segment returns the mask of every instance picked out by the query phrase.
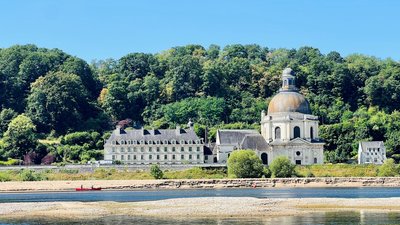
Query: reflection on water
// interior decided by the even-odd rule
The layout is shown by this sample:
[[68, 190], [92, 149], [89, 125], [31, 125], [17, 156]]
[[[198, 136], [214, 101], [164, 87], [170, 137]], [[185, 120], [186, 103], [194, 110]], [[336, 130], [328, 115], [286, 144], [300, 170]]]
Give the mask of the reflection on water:
[[363, 225], [382, 224], [400, 224], [400, 213], [377, 213], [360, 211], [360, 212], [347, 212], [334, 212], [316, 213], [299, 216], [293, 216], [269, 218], [249, 218], [245, 219], [241, 218], [229, 218], [217, 219], [213, 218], [207, 219], [166, 219], [142, 217], [114, 216], [101, 218], [93, 220], [48, 220], [44, 219], [36, 220], [24, 220], [12, 221], [0, 220], [0, 225], [17, 224], [31, 225], [44, 224], [74, 224], [78, 225], [85, 224], [123, 225], [127, 224], [144, 225], [152, 224], [175, 225], [197, 224], [198, 225], [250, 225], [267, 225], [271, 224], [294, 225], [324, 224], [329, 225], [359, 224]]

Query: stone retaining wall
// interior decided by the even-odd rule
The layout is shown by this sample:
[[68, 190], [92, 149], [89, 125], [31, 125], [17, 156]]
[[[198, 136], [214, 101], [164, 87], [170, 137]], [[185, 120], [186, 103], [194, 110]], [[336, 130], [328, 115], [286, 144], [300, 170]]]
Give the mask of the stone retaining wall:
[[212, 179], [190, 180], [158, 180], [157, 182], [153, 182], [122, 186], [103, 187], [106, 189], [159, 189], [177, 189], [206, 188], [261, 188], [284, 187], [365, 187], [369, 186], [382, 187], [400, 187], [400, 177], [375, 178], [371, 178], [366, 178], [284, 178], [250, 179]]

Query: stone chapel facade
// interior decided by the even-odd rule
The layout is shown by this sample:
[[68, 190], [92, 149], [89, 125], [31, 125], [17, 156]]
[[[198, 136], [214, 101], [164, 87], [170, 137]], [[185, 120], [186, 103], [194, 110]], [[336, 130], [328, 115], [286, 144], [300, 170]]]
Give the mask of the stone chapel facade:
[[266, 115], [265, 111], [261, 111], [261, 135], [255, 130], [218, 130], [216, 140], [216, 151], [218, 162], [225, 163], [233, 150], [238, 149], [254, 149], [265, 165], [269, 165], [277, 156], [286, 156], [294, 164], [300, 165], [323, 164], [323, 147], [324, 143], [319, 139], [319, 122], [317, 116], [312, 115], [310, 107], [308, 102], [303, 95], [300, 94], [295, 86], [295, 76], [290, 68], [286, 68], [282, 74], [282, 86], [277, 94], [273, 97], [268, 106], [268, 111]]

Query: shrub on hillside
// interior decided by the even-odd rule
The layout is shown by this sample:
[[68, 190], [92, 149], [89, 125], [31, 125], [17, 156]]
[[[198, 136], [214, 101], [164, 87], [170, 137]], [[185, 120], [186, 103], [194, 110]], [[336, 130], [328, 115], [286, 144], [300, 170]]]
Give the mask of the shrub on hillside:
[[398, 176], [399, 174], [399, 169], [396, 165], [393, 159], [389, 158], [391, 159], [387, 159], [378, 169], [378, 176], [383, 177], [391, 177]]
[[255, 153], [253, 150], [236, 150], [231, 153], [227, 163], [228, 169], [228, 174], [230, 177], [243, 178], [258, 178], [262, 177], [264, 171], [264, 167], [261, 160]]
[[295, 165], [291, 163], [289, 159], [288, 158], [284, 156], [280, 156], [273, 160], [273, 161], [270, 166], [270, 169], [272, 173], [272, 177], [290, 177], [295, 174]]

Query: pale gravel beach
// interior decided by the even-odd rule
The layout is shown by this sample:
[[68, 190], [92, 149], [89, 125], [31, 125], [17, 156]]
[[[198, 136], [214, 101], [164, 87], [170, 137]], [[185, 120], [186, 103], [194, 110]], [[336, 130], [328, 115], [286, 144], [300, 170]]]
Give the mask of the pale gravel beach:
[[64, 219], [77, 218], [97, 218], [107, 216], [117, 216], [121, 215], [128, 216], [171, 217], [187, 217], [194, 218], [217, 217], [221, 218], [226, 217], [263, 217], [268, 216], [272, 217], [301, 215], [309, 213], [333, 211], [358, 211], [389, 212], [400, 212], [400, 198], [378, 198], [374, 199], [362, 198], [358, 199], [324, 198], [305, 198], [293, 199], [289, 198], [267, 199], [262, 199], [247, 197], [207, 197], [203, 198], [186, 198], [155, 201], [123, 203], [111, 202], [46, 202], [24, 203], [0, 203], [0, 218], [21, 218], [26, 217], [39, 218], [43, 217], [48, 218], [60, 218]]
[[400, 177], [394, 177], [378, 178], [380, 177], [342, 178], [329, 177], [325, 178], [279, 178], [257, 179], [202, 179], [164, 180], [85, 180], [63, 181], [46, 181], [6, 182], [0, 182], [0, 192], [22, 192], [27, 191], [31, 192], [40, 191], [71, 191], [83, 185], [85, 187], [100, 187], [104, 190], [126, 190], [149, 189], [179, 189], [202, 188], [250, 188], [255, 187], [268, 188], [291, 187], [400, 187]]

